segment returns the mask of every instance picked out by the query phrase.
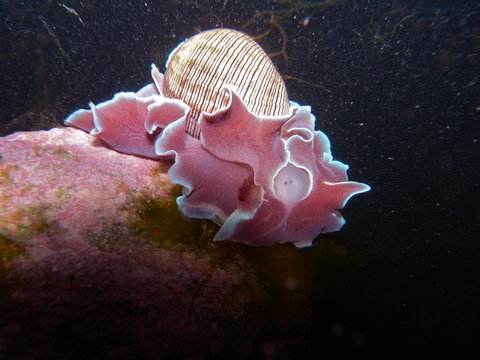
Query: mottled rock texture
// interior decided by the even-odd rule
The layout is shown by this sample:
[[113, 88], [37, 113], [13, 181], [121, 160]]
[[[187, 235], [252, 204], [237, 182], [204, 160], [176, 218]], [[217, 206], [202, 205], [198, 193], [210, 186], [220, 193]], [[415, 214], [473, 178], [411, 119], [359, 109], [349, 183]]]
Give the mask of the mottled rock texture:
[[186, 219], [178, 212], [175, 202], [176, 191], [164, 173], [169, 164], [115, 152], [80, 130], [61, 128], [48, 131], [17, 133], [0, 139], [0, 355], [11, 358], [150, 358], [208, 356], [225, 353], [248, 354], [251, 350], [251, 340], [258, 327], [247, 312], [256, 297], [262, 296], [250, 267], [238, 253], [238, 244], [216, 244], [211, 241], [215, 229], [207, 222]]

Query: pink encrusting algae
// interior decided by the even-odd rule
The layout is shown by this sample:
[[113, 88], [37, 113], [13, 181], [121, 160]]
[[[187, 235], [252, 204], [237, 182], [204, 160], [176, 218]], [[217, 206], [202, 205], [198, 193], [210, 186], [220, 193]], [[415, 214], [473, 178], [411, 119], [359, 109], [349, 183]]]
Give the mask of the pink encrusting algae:
[[[199, 221], [182, 220], [171, 193], [173, 186], [162, 172], [162, 163], [112, 151], [92, 136], [76, 129], [53, 129], [49, 131], [14, 134], [0, 139], [0, 195], [0, 248], [2, 255], [0, 262], [0, 296], [6, 307], [1, 306], [0, 355], [5, 349], [19, 356], [39, 352], [39, 356], [47, 358], [58, 356], [61, 346], [58, 339], [67, 338], [84, 354], [121, 351], [127, 347], [131, 352], [153, 358], [155, 354], [214, 353], [222, 350], [226, 336], [232, 337], [232, 329], [239, 326], [247, 304], [253, 295], [236, 289], [251, 276], [241, 268], [242, 261], [231, 263], [225, 269], [208, 256], [202, 256], [189, 245], [180, 250], [173, 250], [168, 234], [183, 221], [181, 234], [202, 243], [202, 233], [206, 228]], [[156, 208], [162, 208], [166, 218], [163, 229], [149, 229], [145, 216]], [[23, 348], [23, 342], [36, 342], [37, 350]], [[167, 238], [164, 242], [153, 238], [150, 233]], [[172, 248], [161, 248], [164, 243]]]

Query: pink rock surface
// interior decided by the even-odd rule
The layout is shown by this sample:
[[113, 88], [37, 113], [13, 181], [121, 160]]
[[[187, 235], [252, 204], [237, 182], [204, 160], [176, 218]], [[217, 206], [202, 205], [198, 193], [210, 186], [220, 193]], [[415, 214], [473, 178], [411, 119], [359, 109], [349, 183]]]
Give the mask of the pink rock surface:
[[122, 205], [128, 203], [129, 198], [144, 194], [152, 198], [167, 196], [169, 189], [168, 178], [163, 174], [156, 176], [161, 163], [138, 157], [125, 155], [112, 151], [90, 135], [71, 129], [53, 129], [49, 131], [16, 133], [0, 140], [1, 161], [3, 178], [1, 184], [2, 207], [0, 215], [4, 219], [2, 231], [17, 231], [19, 223], [15, 221], [8, 221], [8, 217], [13, 217], [21, 206], [47, 206], [49, 222], [57, 222], [60, 227], [68, 230], [68, 237], [84, 236], [86, 232], [95, 230], [105, 220], [115, 219], [121, 222], [125, 221], [129, 214], [126, 208], [122, 212]]
[[[172, 184], [161, 170], [165, 165], [160, 162], [113, 151], [91, 136], [77, 129], [64, 128], [38, 132], [18, 133], [0, 139], [0, 249], [3, 253], [0, 262], [0, 354], [12, 358], [126, 358], [132, 357], [153, 358], [216, 354], [227, 349], [242, 352], [252, 331], [245, 315], [245, 306], [251, 299], [251, 294], [237, 289], [238, 284], [247, 280], [239, 262], [231, 262], [223, 266], [213, 262], [210, 256], [202, 256], [195, 252], [161, 248], [146, 231], [139, 231], [138, 224], [152, 203], [165, 204], [172, 202], [175, 206], [165, 209], [165, 213], [177, 209], [170, 194]], [[188, 227], [188, 221], [173, 226]]]

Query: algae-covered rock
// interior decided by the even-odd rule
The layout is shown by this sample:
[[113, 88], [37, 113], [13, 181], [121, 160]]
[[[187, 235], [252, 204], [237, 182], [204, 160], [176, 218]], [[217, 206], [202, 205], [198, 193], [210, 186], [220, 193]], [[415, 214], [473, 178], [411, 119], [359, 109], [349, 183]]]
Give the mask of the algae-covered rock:
[[[0, 354], [14, 358], [99, 358], [113, 358], [135, 356], [150, 358], [196, 354], [215, 354], [230, 348], [249, 352], [249, 336], [255, 328], [245, 312], [254, 297], [262, 293], [255, 287], [255, 277], [241, 257], [232, 252], [232, 245], [223, 245], [223, 250], [211, 242], [212, 225], [182, 217], [175, 205], [175, 190], [164, 173], [168, 164], [112, 151], [89, 135], [74, 129], [53, 129], [49, 131], [17, 133], [0, 139], [0, 301]], [[218, 260], [229, 251], [228, 260]]]

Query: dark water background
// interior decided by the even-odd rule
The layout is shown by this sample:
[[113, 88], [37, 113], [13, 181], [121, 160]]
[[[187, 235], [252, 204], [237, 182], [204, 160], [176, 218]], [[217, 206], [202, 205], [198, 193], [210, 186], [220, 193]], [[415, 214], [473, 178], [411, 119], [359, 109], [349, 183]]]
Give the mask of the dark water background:
[[[279, 25], [258, 42], [271, 54], [286, 45], [286, 55], [273, 58], [281, 74], [307, 81], [320, 87], [290, 78], [286, 80], [290, 98], [302, 104], [311, 105], [317, 118], [317, 127], [330, 137], [334, 157], [350, 165], [350, 179], [371, 184], [372, 191], [352, 199], [343, 213], [348, 223], [333, 239], [339, 245], [338, 259], [328, 264], [318, 262], [320, 273], [313, 296], [315, 303], [305, 356], [353, 356], [383, 353], [434, 354], [449, 350], [480, 356], [480, 329], [479, 162], [480, 122], [480, 6], [478, 1], [415, 1], [347, 0], [328, 7], [295, 7], [296, 1], [94, 1], [0, 1], [0, 135], [6, 135], [15, 131], [45, 129], [58, 125], [75, 109], [110, 99], [117, 91], [135, 91], [150, 81], [150, 64], [155, 61], [162, 72], [169, 52], [184, 38], [213, 27], [231, 27], [255, 36], [267, 30], [273, 13], [260, 14], [253, 22], [243, 26], [258, 11], [293, 9], [284, 19], [273, 17]], [[342, 261], [344, 253], [355, 254], [356, 263]]]

